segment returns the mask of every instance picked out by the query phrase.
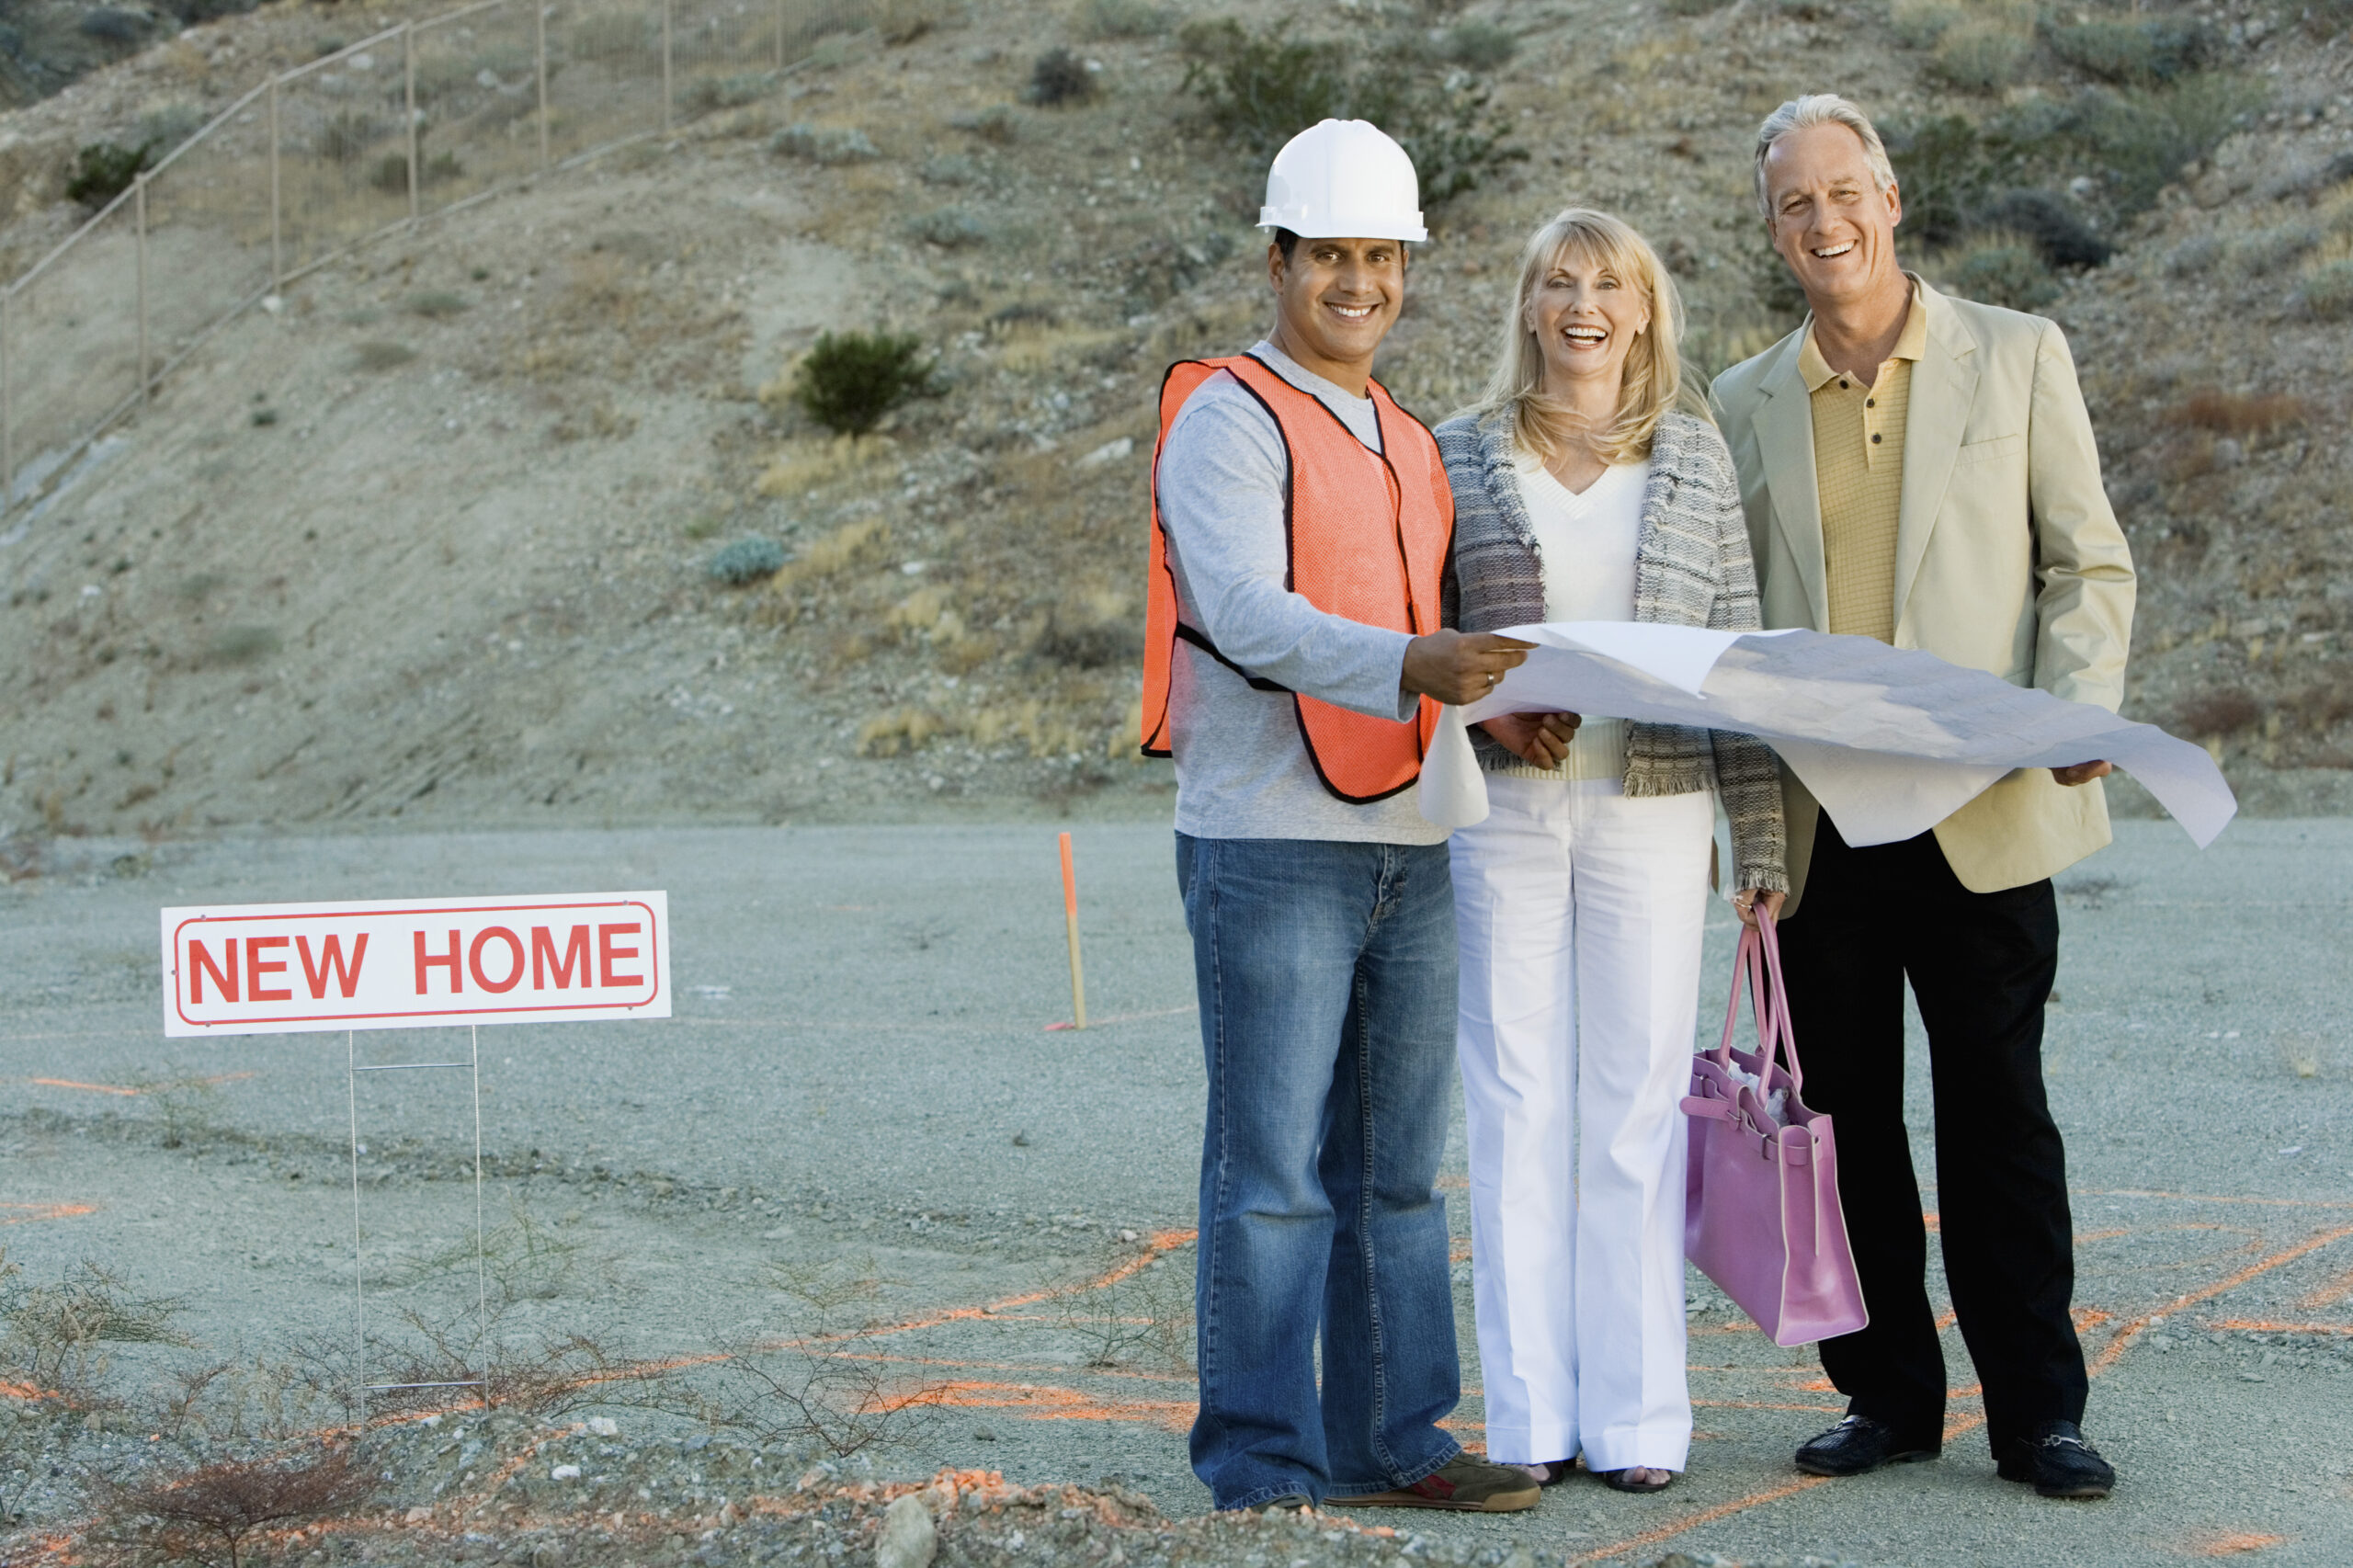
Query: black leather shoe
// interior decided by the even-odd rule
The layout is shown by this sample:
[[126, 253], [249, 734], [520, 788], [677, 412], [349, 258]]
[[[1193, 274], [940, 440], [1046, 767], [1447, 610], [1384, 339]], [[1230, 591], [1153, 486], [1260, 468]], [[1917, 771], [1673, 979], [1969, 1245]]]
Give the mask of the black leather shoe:
[[1836, 1426], [1814, 1437], [1797, 1450], [1794, 1462], [1800, 1471], [1821, 1476], [1842, 1477], [1864, 1473], [1886, 1464], [1916, 1462], [1935, 1459], [1940, 1450], [1940, 1442], [1907, 1439], [1890, 1426], [1867, 1416], [1849, 1415]]
[[2073, 1422], [2051, 1421], [2039, 1426], [2031, 1437], [2014, 1439], [1997, 1459], [1997, 1473], [2005, 1480], [2033, 1485], [2040, 1495], [2052, 1498], [2097, 1499], [2109, 1497], [2115, 1483], [2115, 1471]]

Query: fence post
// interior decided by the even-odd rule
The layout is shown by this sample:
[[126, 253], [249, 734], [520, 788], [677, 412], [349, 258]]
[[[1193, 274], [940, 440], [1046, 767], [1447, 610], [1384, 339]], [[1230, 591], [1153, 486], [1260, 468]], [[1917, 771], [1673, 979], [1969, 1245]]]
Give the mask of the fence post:
[[414, 22], [403, 24], [406, 127], [407, 185], [409, 217], [413, 223], [418, 217], [420, 210], [420, 178], [419, 133], [415, 101]]
[[786, 63], [786, 0], [776, 0], [775, 8], [776, 32], [775, 57], [777, 70], [782, 72]]
[[540, 166], [544, 170], [550, 165], [550, 135], [548, 97], [548, 63], [546, 28], [547, 5], [544, 0], [532, 0], [535, 12], [535, 39], [538, 103]]
[[665, 135], [673, 127], [673, 64], [672, 34], [673, 6], [672, 0], [662, 0], [662, 31], [661, 35], [663, 106], [662, 127]]
[[149, 344], [147, 174], [142, 171], [134, 177], [134, 194], [137, 317], [137, 368], [140, 401], [146, 401], [153, 392], [149, 378]]
[[9, 347], [13, 290], [0, 290], [0, 515], [4, 515], [13, 498], [13, 426], [10, 376]]
[[269, 175], [271, 237], [271, 275], [273, 294], [280, 290], [283, 282], [280, 149], [280, 112], [279, 78], [274, 74], [270, 80], [268, 97]]

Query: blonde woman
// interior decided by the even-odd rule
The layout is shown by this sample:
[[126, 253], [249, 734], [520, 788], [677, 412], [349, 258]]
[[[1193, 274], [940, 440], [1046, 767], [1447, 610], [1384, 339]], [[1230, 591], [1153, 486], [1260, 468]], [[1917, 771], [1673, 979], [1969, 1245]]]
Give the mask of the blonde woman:
[[[1778, 764], [1767, 747], [1744, 736], [1561, 713], [1493, 718], [1474, 736], [1487, 777], [1491, 815], [1450, 839], [1461, 960], [1458, 1050], [1468, 1110], [1476, 1306], [1490, 1460], [1520, 1464], [1544, 1483], [1564, 1479], [1577, 1459], [1620, 1491], [1659, 1491], [1686, 1466], [1690, 1431], [1683, 1313], [1684, 1117], [1712, 856], [1713, 797], [1721, 793], [1733, 826], [1734, 903], [1777, 908], [1786, 888]], [[1733, 462], [1711, 423], [1682, 410], [1678, 295], [1649, 244], [1616, 217], [1573, 208], [1539, 228], [1525, 248], [1499, 358], [1483, 402], [1437, 431], [1457, 506], [1446, 624], [1474, 631], [1549, 620], [1643, 620], [1739, 630], [1760, 625], [1756, 587]]]

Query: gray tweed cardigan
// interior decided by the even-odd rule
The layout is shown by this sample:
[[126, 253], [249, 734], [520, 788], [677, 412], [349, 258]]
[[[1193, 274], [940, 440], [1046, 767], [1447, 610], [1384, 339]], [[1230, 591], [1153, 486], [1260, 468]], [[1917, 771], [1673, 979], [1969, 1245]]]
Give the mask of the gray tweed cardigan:
[[[1635, 619], [1733, 631], [1761, 627], [1758, 592], [1735, 472], [1728, 449], [1712, 424], [1672, 411], [1656, 426], [1637, 551]], [[1508, 418], [1464, 415], [1439, 426], [1436, 433], [1455, 501], [1455, 526], [1442, 606], [1443, 625], [1474, 632], [1546, 619], [1540, 551], [1514, 474], [1515, 444]], [[1637, 722], [1629, 726], [1626, 794], [1660, 797], [1718, 787], [1733, 830], [1734, 886], [1786, 891], [1789, 886], [1779, 763], [1769, 748], [1748, 735]], [[1483, 767], [1496, 769], [1520, 761], [1498, 744], [1474, 733]]]

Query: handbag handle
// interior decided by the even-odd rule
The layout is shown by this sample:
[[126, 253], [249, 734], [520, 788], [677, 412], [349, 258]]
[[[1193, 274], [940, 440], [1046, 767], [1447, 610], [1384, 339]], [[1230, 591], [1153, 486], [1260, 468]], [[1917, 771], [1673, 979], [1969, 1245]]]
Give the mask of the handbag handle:
[[1756, 927], [1744, 926], [1736, 950], [1733, 982], [1722, 1039], [1712, 1057], [1727, 1068], [1737, 1023], [1744, 979], [1747, 983], [1758, 1034], [1760, 1061], [1769, 1068], [1778, 1052], [1785, 1061], [1793, 1093], [1802, 1096], [1802, 1075], [1790, 1020], [1773, 915], [1759, 908]]

